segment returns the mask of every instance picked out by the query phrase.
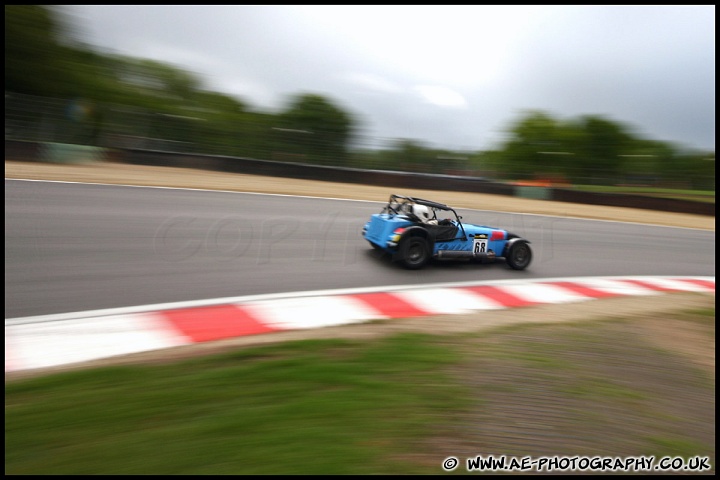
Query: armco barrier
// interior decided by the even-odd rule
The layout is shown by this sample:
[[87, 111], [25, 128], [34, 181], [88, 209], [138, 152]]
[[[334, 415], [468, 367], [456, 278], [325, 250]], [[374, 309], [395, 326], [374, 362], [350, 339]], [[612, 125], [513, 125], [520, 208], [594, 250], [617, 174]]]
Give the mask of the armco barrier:
[[[436, 175], [394, 171], [370, 170], [261, 160], [246, 158], [133, 149], [115, 150], [108, 153], [108, 157], [118, 162], [141, 165], [190, 168], [246, 174], [373, 185], [399, 189], [421, 189], [468, 192], [527, 197], [529, 193], [514, 185], [489, 181], [483, 178], [448, 175]], [[567, 189], [547, 188], [540, 192], [533, 191], [531, 196], [538, 199], [593, 205], [627, 207], [670, 212], [715, 216], [715, 204], [685, 200], [650, 197], [635, 195], [582, 192]], [[19, 161], [43, 161], [40, 148], [33, 142], [5, 140], [5, 159]]]
[[374, 185], [395, 188], [407, 188], [484, 193], [515, 196], [515, 186], [507, 184], [492, 182], [481, 178], [376, 170], [370, 170], [254, 159], [247, 158], [174, 153], [131, 149], [123, 150], [119, 160], [129, 164], [194, 168], [245, 174], [271, 176], [311, 180]]

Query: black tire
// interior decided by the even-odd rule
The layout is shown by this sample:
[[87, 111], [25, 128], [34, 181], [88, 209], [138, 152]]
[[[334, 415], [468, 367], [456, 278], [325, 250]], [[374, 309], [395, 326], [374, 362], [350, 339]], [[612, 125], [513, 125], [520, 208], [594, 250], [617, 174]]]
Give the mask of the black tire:
[[530, 263], [532, 259], [532, 252], [528, 243], [524, 241], [517, 241], [511, 245], [506, 260], [510, 267], [516, 270], [524, 270]]
[[426, 239], [418, 236], [413, 236], [407, 238], [402, 241], [399, 247], [399, 261], [405, 268], [413, 270], [419, 269], [425, 266], [430, 261], [430, 250], [429, 245]]

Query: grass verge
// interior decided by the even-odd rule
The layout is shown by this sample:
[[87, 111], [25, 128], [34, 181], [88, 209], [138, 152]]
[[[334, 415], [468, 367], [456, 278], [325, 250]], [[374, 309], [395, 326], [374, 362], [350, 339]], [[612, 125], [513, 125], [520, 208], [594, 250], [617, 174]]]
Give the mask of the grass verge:
[[[714, 467], [714, 371], [703, 370], [669, 348], [659, 348], [642, 326], [650, 320], [625, 319], [564, 324], [522, 325], [475, 334], [435, 335], [406, 333], [373, 340], [304, 340], [238, 350], [226, 353], [159, 365], [105, 367], [6, 382], [5, 429], [5, 473], [13, 474], [442, 474], [441, 462], [449, 456], [506, 455], [709, 456]], [[680, 328], [692, 328], [714, 341], [714, 307], [660, 318]]]

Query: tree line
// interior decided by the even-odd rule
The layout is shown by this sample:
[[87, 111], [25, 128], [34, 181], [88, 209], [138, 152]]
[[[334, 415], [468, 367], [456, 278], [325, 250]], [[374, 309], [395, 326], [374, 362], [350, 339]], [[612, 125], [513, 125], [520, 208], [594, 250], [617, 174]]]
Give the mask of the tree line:
[[[244, 100], [205, 88], [201, 78], [179, 67], [151, 60], [98, 52], [92, 47], [76, 40], [72, 23], [59, 7], [31, 5], [5, 5], [5, 49], [6, 139], [8, 120], [8, 98], [39, 98], [65, 99], [63, 110], [51, 118], [63, 131], [73, 133], [66, 141], [112, 147], [122, 141], [134, 145], [220, 155], [353, 167], [481, 176], [500, 180], [535, 179], [582, 184], [610, 184], [625, 183], [714, 190], [714, 152], [688, 151], [666, 142], [639, 138], [626, 125], [594, 114], [572, 119], [559, 119], [544, 111], [526, 111], [508, 129], [507, 140], [494, 151], [454, 151], [434, 148], [417, 139], [398, 139], [383, 149], [358, 148], [357, 126], [353, 115], [322, 94], [300, 93], [291, 97], [286, 107], [279, 114], [260, 111]], [[48, 115], [26, 106], [22, 116], [25, 123], [48, 122]]]

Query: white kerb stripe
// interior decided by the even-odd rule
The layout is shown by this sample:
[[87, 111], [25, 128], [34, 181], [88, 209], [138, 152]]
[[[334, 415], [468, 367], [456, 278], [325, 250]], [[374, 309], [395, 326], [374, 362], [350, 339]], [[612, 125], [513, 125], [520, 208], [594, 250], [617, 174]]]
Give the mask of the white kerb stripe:
[[693, 292], [707, 292], [712, 290], [704, 286], [676, 279], [666, 278], [638, 277], [637, 279], [645, 283], [651, 284], [661, 288], [673, 289], [673, 290]]
[[277, 329], [286, 330], [316, 328], [362, 322], [377, 319], [383, 319], [387, 317], [363, 302], [348, 296], [330, 296], [326, 297], [291, 298], [280, 300], [271, 300], [237, 304], [250, 311], [252, 315], [260, 321]]
[[11, 372], [9, 371], [19, 370], [23, 368], [17, 361], [12, 353], [11, 347], [13, 347], [9, 341], [8, 331], [8, 327], [5, 327], [5, 372]]
[[455, 288], [434, 288], [399, 292], [393, 292], [393, 295], [399, 297], [414, 306], [431, 314], [463, 314], [478, 310], [492, 310], [505, 308], [504, 306], [488, 298]]
[[617, 279], [589, 278], [591, 279], [586, 279], [578, 280], [577, 283], [599, 290], [614, 294], [623, 295], [658, 295], [662, 293], [653, 289], [634, 284]]
[[50, 367], [133, 353], [160, 349], [189, 344], [190, 340], [175, 331], [158, 315], [150, 314], [132, 314], [99, 318], [90, 318], [50, 323], [17, 325], [6, 327], [6, 366], [14, 370]]
[[550, 284], [536, 283], [529, 283], [524, 285], [507, 285], [500, 288], [508, 293], [530, 302], [554, 304], [577, 302], [590, 300], [591, 297], [577, 293], [562, 287]]

